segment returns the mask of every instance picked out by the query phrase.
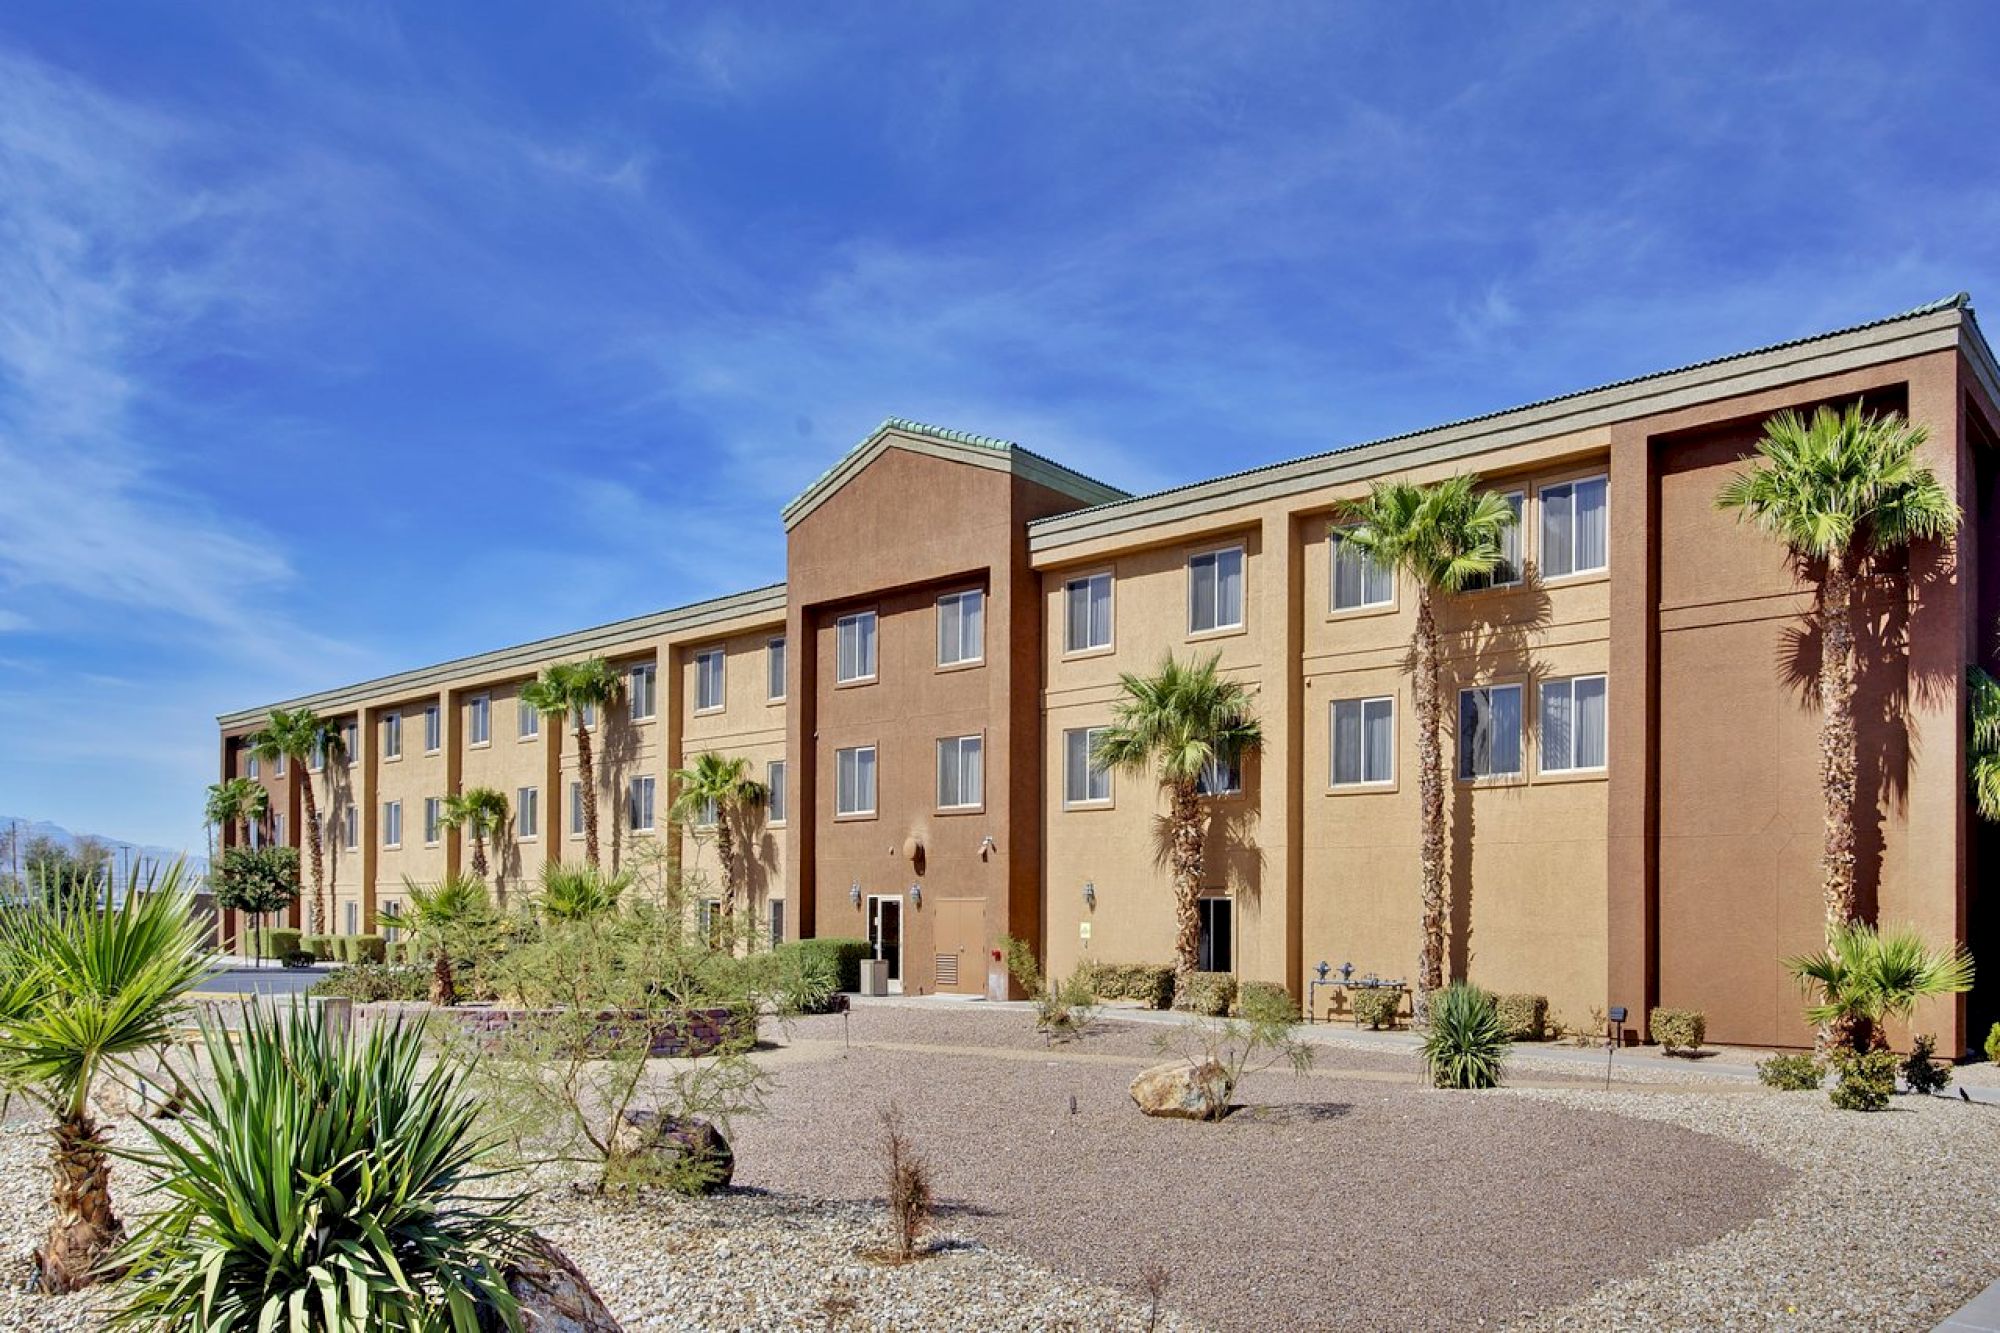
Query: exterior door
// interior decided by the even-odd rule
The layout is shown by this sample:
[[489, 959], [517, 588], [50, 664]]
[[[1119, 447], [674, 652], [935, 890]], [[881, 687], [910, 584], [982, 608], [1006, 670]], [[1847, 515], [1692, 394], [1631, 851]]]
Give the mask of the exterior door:
[[868, 901], [868, 938], [874, 958], [887, 963], [888, 991], [893, 994], [902, 994], [902, 939], [901, 920], [903, 903], [900, 896], [871, 896]]
[[941, 992], [984, 994], [986, 988], [985, 943], [985, 900], [980, 898], [936, 899], [935, 929], [936, 949], [936, 988]]

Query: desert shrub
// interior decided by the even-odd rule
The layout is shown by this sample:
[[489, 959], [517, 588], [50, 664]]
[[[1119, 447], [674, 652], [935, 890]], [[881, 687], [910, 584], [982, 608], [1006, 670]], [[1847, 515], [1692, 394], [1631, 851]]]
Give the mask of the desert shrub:
[[1136, 1001], [1151, 1009], [1164, 1010], [1172, 1006], [1175, 970], [1171, 964], [1115, 964], [1098, 962], [1089, 965], [1089, 984], [1098, 998]]
[[825, 951], [807, 951], [797, 946], [810, 941], [798, 941], [785, 943], [758, 957], [757, 965], [761, 974], [760, 989], [780, 1013], [811, 1014], [832, 1012], [838, 992], [838, 965]]
[[778, 952], [792, 951], [805, 957], [820, 959], [831, 965], [835, 980], [835, 990], [842, 992], [859, 992], [860, 963], [874, 954], [867, 940], [839, 937], [827, 937], [792, 941], [780, 946]]
[[2000, 1022], [1996, 1022], [1991, 1028], [1985, 1040], [1983, 1050], [1989, 1062], [2000, 1063]]
[[1433, 1087], [1459, 1089], [1486, 1089], [1499, 1086], [1509, 1043], [1492, 995], [1477, 987], [1459, 981], [1438, 992], [1432, 999], [1429, 1026], [1424, 1035], [1422, 1053]]
[[1173, 1007], [1178, 1010], [1205, 1016], [1218, 1017], [1228, 1014], [1236, 996], [1238, 984], [1234, 974], [1214, 972], [1191, 972], [1178, 975]]
[[1702, 1011], [1687, 1009], [1653, 1008], [1650, 1017], [1650, 1029], [1653, 1037], [1667, 1054], [1675, 1054], [1683, 1050], [1693, 1051], [1700, 1048], [1705, 1038], [1705, 1015]]
[[1821, 1088], [1824, 1072], [1813, 1056], [1801, 1053], [1776, 1055], [1759, 1063], [1757, 1067], [1758, 1077], [1764, 1085], [1783, 1091], [1812, 1091]]
[[512, 1219], [519, 1198], [494, 1198], [475, 1125], [477, 1107], [457, 1063], [427, 1058], [421, 1025], [377, 1024], [363, 1037], [329, 1030], [316, 1006], [297, 1006], [276, 1014], [251, 1005], [244, 1010], [240, 1043], [218, 1026], [204, 1030], [212, 1079], [187, 1091], [177, 1133], [141, 1120], [151, 1144], [134, 1155], [156, 1174], [165, 1203], [119, 1256], [130, 1272], [117, 1322], [127, 1327], [200, 1329], [475, 1328], [481, 1306], [503, 1325], [518, 1326], [519, 1313], [502, 1271], [526, 1232]]
[[1548, 1034], [1548, 1002], [1546, 996], [1524, 993], [1500, 994], [1496, 999], [1496, 1011], [1502, 1026], [1511, 1041], [1542, 1041]]
[[334, 937], [318, 934], [310, 934], [303, 937], [301, 948], [312, 955], [317, 962], [334, 962], [336, 949]]
[[427, 967], [398, 964], [358, 964], [353, 966], [334, 970], [323, 976], [309, 988], [308, 994], [321, 997], [345, 998], [361, 1004], [391, 1001], [416, 1002], [426, 999], [432, 975]]
[[1589, 1011], [1589, 1017], [1584, 1023], [1576, 1023], [1565, 1020], [1556, 1023], [1560, 1036], [1570, 1045], [1580, 1047], [1599, 1045], [1606, 1041], [1609, 1027], [1608, 1017], [1602, 1007], [1592, 1006]]
[[1265, 1000], [1252, 1000], [1247, 1013], [1235, 1018], [1195, 1017], [1154, 1038], [1154, 1047], [1160, 1052], [1184, 1060], [1196, 1067], [1212, 1062], [1222, 1069], [1227, 1094], [1233, 1094], [1247, 1077], [1283, 1063], [1290, 1067], [1295, 1076], [1303, 1076], [1312, 1066], [1316, 1048], [1298, 1037], [1298, 1013], [1289, 1003], [1280, 1011]]
[[1092, 988], [1090, 970], [1087, 964], [1080, 962], [1066, 980], [1058, 982], [1045, 978], [1031, 948], [1025, 941], [1004, 935], [1000, 942], [1004, 961], [1012, 978], [1029, 996], [1037, 1010], [1037, 1028], [1052, 1040], [1065, 1041], [1080, 1036], [1096, 1016], [1099, 1006]]
[[351, 961], [358, 964], [380, 964], [386, 962], [386, 951], [385, 942], [379, 934], [368, 933], [347, 937], [352, 955]]
[[882, 1114], [886, 1166], [886, 1195], [891, 1233], [892, 1255], [905, 1262], [916, 1257], [923, 1234], [932, 1225], [933, 1195], [930, 1183], [928, 1162], [909, 1140], [898, 1110], [893, 1105]]
[[1349, 989], [1348, 997], [1355, 1024], [1373, 1029], [1393, 1029], [1396, 1025], [1397, 1015], [1401, 1000], [1401, 992], [1393, 988], [1374, 988]]
[[297, 949], [278, 955], [282, 967], [289, 969], [302, 969], [314, 966], [318, 961], [315, 955], [303, 949]]
[[1878, 1111], [1886, 1109], [1895, 1087], [1897, 1059], [1892, 1051], [1872, 1051], [1864, 1053], [1841, 1049], [1832, 1057], [1838, 1078], [1829, 1095], [1832, 1103], [1838, 1109], [1860, 1111]]
[[1299, 1006], [1285, 986], [1278, 983], [1255, 981], [1246, 981], [1239, 984], [1233, 1011], [1238, 1017], [1259, 1018], [1277, 1022], [1296, 1022], [1300, 1017]]
[[1914, 1037], [1912, 1050], [1902, 1065], [1903, 1080], [1911, 1093], [1929, 1095], [1941, 1091], [1951, 1083], [1952, 1073], [1948, 1065], [1939, 1065], [1936, 1061], [1934, 1036], [1926, 1034]]
[[302, 933], [298, 929], [286, 927], [266, 927], [262, 933], [262, 951], [265, 956], [281, 958], [288, 954], [299, 952], [301, 947]]

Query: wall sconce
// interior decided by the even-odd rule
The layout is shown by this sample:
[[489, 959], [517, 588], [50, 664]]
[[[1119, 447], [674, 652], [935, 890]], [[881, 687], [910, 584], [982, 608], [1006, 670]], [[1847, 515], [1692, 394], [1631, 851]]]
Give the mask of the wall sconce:
[[982, 840], [979, 846], [979, 856], [982, 861], [986, 861], [991, 854], [997, 854], [997, 845], [992, 835], [987, 835]]
[[913, 907], [921, 907], [922, 903], [922, 892], [920, 883], [912, 883], [910, 890], [910, 896]]
[[861, 903], [862, 894], [860, 886], [857, 881], [851, 883], [849, 896], [851, 905], [858, 909]]
[[1094, 910], [1097, 898], [1094, 882], [1088, 880], [1083, 887], [1083, 897], [1087, 908]]

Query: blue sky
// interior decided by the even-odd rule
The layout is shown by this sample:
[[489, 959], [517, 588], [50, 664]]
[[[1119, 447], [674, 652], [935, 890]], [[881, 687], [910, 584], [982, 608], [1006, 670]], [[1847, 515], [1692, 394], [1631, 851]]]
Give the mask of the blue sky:
[[217, 712], [782, 578], [780, 506], [887, 414], [1009, 437], [1132, 490], [1168, 485], [1878, 316], [1964, 288], [2000, 302], [1999, 12], [1977, 5], [1548, 4], [543, 5], [12, 5], [0, 10], [0, 811], [143, 841], [197, 846]]

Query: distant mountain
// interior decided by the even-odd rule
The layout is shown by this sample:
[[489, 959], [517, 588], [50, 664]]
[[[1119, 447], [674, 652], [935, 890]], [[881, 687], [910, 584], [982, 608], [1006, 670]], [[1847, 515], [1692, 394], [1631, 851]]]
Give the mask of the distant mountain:
[[[136, 866], [142, 877], [163, 868], [184, 855], [180, 848], [139, 844], [100, 835], [75, 833], [52, 822], [0, 814], [0, 873], [13, 873], [18, 857], [23, 856], [29, 843], [38, 838], [47, 838], [73, 853], [83, 838], [90, 838], [109, 849], [116, 883], [122, 883]], [[191, 853], [185, 855], [188, 873], [206, 876], [205, 857]], [[13, 843], [12, 836], [18, 830], [18, 847]]]

